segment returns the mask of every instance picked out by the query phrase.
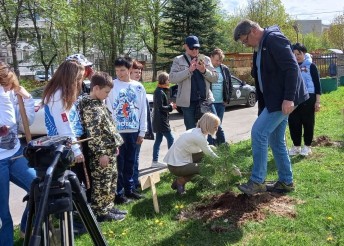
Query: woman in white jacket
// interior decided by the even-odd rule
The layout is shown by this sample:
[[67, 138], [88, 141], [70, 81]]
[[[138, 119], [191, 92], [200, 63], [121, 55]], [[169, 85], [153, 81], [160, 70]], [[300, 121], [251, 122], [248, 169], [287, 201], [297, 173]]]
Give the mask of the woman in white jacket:
[[[58, 68], [51, 79], [45, 87], [42, 98], [45, 112], [45, 125], [47, 129], [48, 136], [53, 136], [57, 135], [62, 136], [67, 136], [71, 138], [73, 142], [76, 141], [76, 137], [71, 125], [69, 117], [69, 113], [81, 90], [82, 83], [84, 72], [84, 68], [79, 62], [72, 60], [74, 61], [64, 61]], [[78, 144], [73, 144], [72, 148], [75, 158], [75, 163], [80, 163], [84, 161], [84, 157]]]
[[198, 122], [196, 128], [190, 129], [183, 133], [171, 147], [163, 160], [168, 164], [168, 168], [170, 172], [178, 177], [172, 184], [170, 188], [177, 190], [178, 194], [181, 194], [185, 193], [185, 185], [194, 175], [199, 174], [199, 163], [203, 155], [204, 154], [209, 155], [215, 158], [218, 158], [208, 143], [207, 138], [208, 134], [214, 137], [220, 124], [220, 119], [215, 114], [209, 113], [205, 113]]
[[[13, 222], [9, 208], [9, 183], [12, 182], [28, 192], [29, 192], [31, 184], [36, 176], [36, 173], [34, 169], [28, 167], [28, 161], [22, 156], [23, 150], [19, 141], [17, 132], [18, 124], [21, 120], [18, 106], [17, 95], [20, 95], [23, 99], [29, 122], [32, 123], [34, 118], [34, 101], [29, 93], [21, 85], [20, 87], [17, 77], [7, 64], [0, 62], [0, 245], [13, 245]], [[24, 233], [26, 224], [27, 210], [25, 210], [22, 217], [20, 228], [21, 232]], [[18, 202], [22, 202], [22, 197], [18, 197]]]

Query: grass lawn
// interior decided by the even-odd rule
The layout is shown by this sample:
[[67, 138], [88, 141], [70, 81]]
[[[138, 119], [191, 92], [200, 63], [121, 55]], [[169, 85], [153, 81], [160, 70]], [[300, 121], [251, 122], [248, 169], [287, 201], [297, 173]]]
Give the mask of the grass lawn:
[[[250, 140], [230, 145], [229, 151], [225, 148], [219, 148], [220, 160], [205, 158], [202, 164], [202, 173], [215, 186], [207, 185], [201, 179], [187, 185], [187, 193], [183, 196], [179, 196], [169, 187], [174, 177], [168, 173], [163, 174], [157, 188], [160, 210], [159, 214], [154, 213], [150, 190], [144, 191], [146, 199], [120, 207], [129, 210], [129, 214], [124, 221], [116, 223], [101, 223], [102, 231], [110, 245], [123, 246], [143, 246], [147, 245], [164, 246], [190, 246], [265, 245], [344, 245], [344, 187], [343, 183], [344, 169], [344, 117], [343, 113], [344, 105], [344, 87], [339, 87], [337, 91], [322, 95], [321, 100], [321, 112], [316, 114], [315, 143], [312, 155], [306, 158], [302, 157], [292, 157], [295, 191], [284, 196], [267, 193], [249, 197], [241, 194], [236, 187], [237, 182], [246, 182], [250, 175], [252, 160]], [[275, 180], [277, 176], [273, 159], [270, 151], [267, 180]], [[94, 245], [87, 234], [76, 238], [76, 245]], [[243, 177], [239, 179], [231, 175], [231, 168], [234, 163], [243, 171]], [[16, 245], [21, 245], [22, 241], [16, 236]], [[287, 130], [288, 145], [291, 146], [291, 141]], [[222, 204], [218, 201], [227, 201]]]

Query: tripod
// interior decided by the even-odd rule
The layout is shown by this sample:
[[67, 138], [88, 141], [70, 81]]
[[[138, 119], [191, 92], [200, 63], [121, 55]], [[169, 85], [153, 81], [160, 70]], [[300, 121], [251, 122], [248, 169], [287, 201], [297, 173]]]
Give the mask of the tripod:
[[[54, 226], [51, 222], [52, 216], [58, 216], [59, 221], [60, 237], [61, 245], [74, 245], [73, 222], [73, 203], [93, 241], [94, 245], [106, 246], [107, 243], [101, 232], [94, 215], [89, 205], [87, 204], [85, 194], [76, 175], [72, 172], [61, 169], [61, 164], [67, 159], [66, 154], [70, 156], [71, 148], [66, 150], [65, 145], [59, 144], [55, 150], [54, 158], [51, 164], [48, 168], [43, 167], [36, 163], [38, 159], [44, 162], [50, 159], [49, 156], [37, 156], [37, 152], [44, 150], [46, 151], [42, 153], [47, 153], [46, 149], [42, 148], [38, 148], [26, 150], [26, 156], [29, 160], [29, 164], [34, 161], [37, 165], [34, 165], [38, 177], [32, 182], [29, 197], [29, 211], [24, 242], [24, 245], [36, 246], [43, 245], [45, 246], [54, 245], [54, 230]], [[51, 152], [51, 148], [48, 150]]]

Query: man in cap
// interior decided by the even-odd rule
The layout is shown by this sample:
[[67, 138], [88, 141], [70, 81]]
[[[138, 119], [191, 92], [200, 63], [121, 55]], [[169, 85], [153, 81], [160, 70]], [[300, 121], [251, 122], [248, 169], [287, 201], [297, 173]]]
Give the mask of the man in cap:
[[84, 77], [84, 81], [85, 80], [87, 79], [88, 83], [85, 83], [85, 81], [82, 84], [82, 92], [85, 93], [89, 94], [90, 93], [89, 82], [90, 79], [94, 73], [94, 71], [92, 67], [93, 65], [93, 63], [88, 60], [83, 54], [72, 54], [66, 58], [66, 60], [75, 61], [85, 67]]
[[182, 108], [184, 119], [184, 123], [187, 130], [196, 127], [196, 122], [200, 116], [198, 113], [200, 102], [208, 101], [210, 104], [212, 100], [212, 95], [210, 89], [210, 83], [217, 81], [218, 77], [209, 57], [199, 54], [200, 45], [198, 37], [194, 36], [188, 36], [185, 40], [184, 45], [185, 53], [174, 58], [169, 77], [170, 82], [178, 85], [178, 91], [176, 101], [177, 106]]

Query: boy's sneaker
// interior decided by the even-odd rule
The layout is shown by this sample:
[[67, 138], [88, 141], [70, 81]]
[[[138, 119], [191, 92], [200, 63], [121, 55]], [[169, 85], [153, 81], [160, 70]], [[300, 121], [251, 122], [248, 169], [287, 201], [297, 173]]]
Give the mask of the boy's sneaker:
[[266, 185], [264, 184], [257, 183], [251, 180], [249, 180], [246, 184], [242, 184], [238, 186], [238, 189], [242, 192], [248, 195], [252, 195], [263, 192], [266, 192]]
[[162, 162], [156, 161], [152, 161], [152, 167], [159, 168], [166, 168], [167, 166], [167, 164]]
[[142, 195], [136, 192], [132, 191], [131, 193], [127, 193], [124, 195], [128, 198], [135, 199], [133, 200], [138, 200], [145, 197], [143, 196], [145, 195]]
[[128, 214], [128, 211], [126, 210], [120, 210], [114, 207], [108, 211], [114, 214], [120, 214], [124, 215]]
[[266, 183], [266, 187], [267, 191], [271, 192], [284, 193], [290, 192], [295, 190], [293, 183], [287, 184], [283, 182], [279, 181], [275, 182], [269, 183]]
[[97, 216], [97, 220], [98, 222], [111, 221], [121, 221], [125, 219], [125, 215], [123, 214], [114, 214], [110, 212], [106, 213], [108, 214]]
[[301, 146], [294, 146], [290, 149], [289, 150], [289, 156], [294, 156], [300, 154], [301, 150]]
[[303, 156], [307, 156], [311, 154], [312, 152], [311, 147], [309, 146], [303, 146], [303, 148], [301, 150], [300, 154]]
[[129, 199], [123, 195], [121, 196], [116, 195], [115, 198], [114, 203], [117, 204], [127, 204], [131, 202], [133, 201], [130, 199]]

